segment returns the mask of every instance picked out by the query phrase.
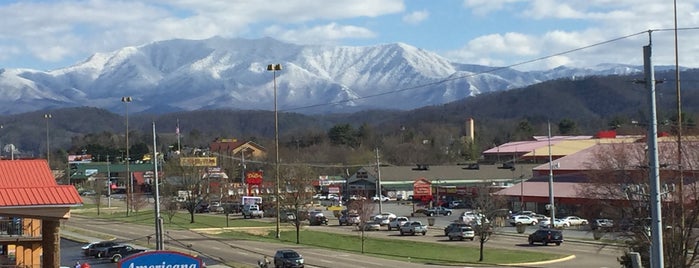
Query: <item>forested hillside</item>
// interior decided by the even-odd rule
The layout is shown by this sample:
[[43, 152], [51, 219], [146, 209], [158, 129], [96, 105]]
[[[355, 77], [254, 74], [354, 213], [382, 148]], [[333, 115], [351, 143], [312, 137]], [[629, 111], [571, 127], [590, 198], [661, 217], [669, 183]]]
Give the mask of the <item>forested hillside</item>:
[[[622, 134], [644, 133], [649, 113], [646, 87], [636, 81], [643, 78], [639, 77], [615, 76], [555, 80], [520, 89], [485, 94], [438, 106], [431, 106], [409, 111], [381, 110], [364, 111], [350, 114], [305, 115], [279, 111], [280, 150], [283, 161], [299, 161], [319, 163], [335, 163], [345, 165], [375, 163], [375, 148], [379, 148], [383, 162], [399, 165], [421, 163], [434, 164], [463, 162], [475, 157], [483, 150], [508, 141], [529, 139], [534, 135], [547, 135], [547, 122], [551, 122], [553, 134], [565, 134], [594, 135], [597, 131], [615, 128]], [[23, 155], [44, 157], [48, 133], [52, 150], [58, 154], [75, 153], [90, 148], [91, 154], [123, 154], [125, 142], [126, 120], [125, 114], [116, 114], [95, 108], [83, 107], [29, 113], [0, 117], [0, 144], [14, 144]], [[175, 129], [179, 121], [182, 147], [207, 147], [210, 141], [218, 137], [256, 141], [267, 148], [274, 148], [274, 113], [270, 111], [202, 110], [161, 115], [129, 114], [130, 143], [152, 148], [152, 125], [155, 121], [162, 151], [176, 143]], [[657, 79], [665, 82], [657, 85], [658, 119], [661, 131], [672, 131], [677, 117], [674, 72], [656, 74]], [[689, 127], [686, 132], [692, 132], [699, 103], [699, 80], [691, 80], [699, 74], [695, 69], [682, 73], [682, 100], [683, 120]], [[476, 143], [472, 146], [463, 145], [464, 127], [468, 118], [474, 118], [476, 123]], [[111, 153], [91, 152], [106, 148], [113, 148]], [[44, 114], [52, 114], [51, 119], [45, 119]], [[10, 153], [3, 151], [4, 157]]]

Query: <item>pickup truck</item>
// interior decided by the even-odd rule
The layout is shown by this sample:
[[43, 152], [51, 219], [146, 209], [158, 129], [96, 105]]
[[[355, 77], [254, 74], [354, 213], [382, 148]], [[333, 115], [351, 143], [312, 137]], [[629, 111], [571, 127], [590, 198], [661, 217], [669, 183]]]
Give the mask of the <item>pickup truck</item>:
[[400, 235], [411, 234], [411, 235], [415, 235], [420, 232], [423, 236], [426, 235], [427, 229], [428, 228], [419, 221], [409, 221], [411, 222], [407, 222], [400, 227]]
[[443, 215], [448, 216], [452, 214], [452, 210], [450, 209], [439, 206], [437, 207], [435, 207], [424, 210], [422, 212], [427, 216]]
[[256, 218], [254, 217], [262, 218], [264, 214], [264, 211], [260, 209], [261, 208], [257, 205], [252, 205], [249, 204], [245, 205], [242, 212], [243, 216], [244, 219], [249, 218]]

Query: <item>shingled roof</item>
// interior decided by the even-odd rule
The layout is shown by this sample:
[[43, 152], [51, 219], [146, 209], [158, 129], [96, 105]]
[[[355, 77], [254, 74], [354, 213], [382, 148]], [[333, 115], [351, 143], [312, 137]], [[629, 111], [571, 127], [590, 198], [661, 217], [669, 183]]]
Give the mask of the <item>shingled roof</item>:
[[82, 204], [82, 200], [76, 189], [71, 185], [58, 185], [46, 161], [42, 159], [34, 159], [32, 160], [4, 160], [0, 161], [0, 207], [50, 206], [74, 206]]

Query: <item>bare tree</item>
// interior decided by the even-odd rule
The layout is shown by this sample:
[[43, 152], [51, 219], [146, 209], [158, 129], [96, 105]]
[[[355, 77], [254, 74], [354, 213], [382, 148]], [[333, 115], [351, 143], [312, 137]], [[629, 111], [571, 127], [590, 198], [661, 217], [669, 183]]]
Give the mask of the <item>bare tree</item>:
[[280, 166], [280, 173], [284, 175], [280, 178], [284, 183], [284, 187], [281, 187], [280, 198], [280, 211], [281, 215], [277, 215], [277, 217], [285, 217], [286, 213], [283, 211], [290, 211], [294, 214], [294, 218], [290, 222], [295, 226], [296, 232], [296, 243], [300, 244], [300, 228], [301, 224], [300, 213], [311, 200], [313, 192], [313, 190], [311, 182], [317, 178], [313, 171], [309, 166], [301, 165], [297, 165], [293, 166]]
[[97, 208], [97, 215], [100, 215], [101, 204], [102, 200], [102, 196], [104, 192], [105, 187], [104, 186], [104, 182], [108, 179], [101, 174], [99, 174], [91, 183], [91, 187], [94, 192], [93, 199], [95, 204]]
[[348, 209], [350, 213], [355, 213], [360, 216], [360, 222], [358, 225], [360, 235], [361, 247], [361, 252], [364, 253], [364, 243], [367, 237], [365, 233], [365, 225], [371, 221], [371, 217], [375, 212], [376, 204], [368, 199], [363, 200], [355, 200], [348, 204]]
[[174, 185], [167, 187], [178, 192], [183, 191], [185, 199], [183, 202], [184, 208], [190, 213], [190, 223], [194, 223], [195, 219], [194, 215], [197, 208], [203, 200], [203, 187], [202, 176], [204, 173], [204, 167], [200, 166], [189, 166], [180, 161], [169, 161], [164, 166], [164, 173], [169, 175], [169, 183]]
[[477, 195], [473, 199], [473, 205], [475, 208], [479, 218], [474, 221], [472, 225], [476, 233], [479, 237], [480, 251], [479, 261], [483, 261], [484, 255], [484, 245], [489, 240], [493, 233], [493, 222], [498, 221], [501, 217], [505, 216], [508, 211], [506, 208], [507, 202], [504, 196], [496, 195], [492, 194], [496, 189], [489, 187], [490, 183], [475, 186]]

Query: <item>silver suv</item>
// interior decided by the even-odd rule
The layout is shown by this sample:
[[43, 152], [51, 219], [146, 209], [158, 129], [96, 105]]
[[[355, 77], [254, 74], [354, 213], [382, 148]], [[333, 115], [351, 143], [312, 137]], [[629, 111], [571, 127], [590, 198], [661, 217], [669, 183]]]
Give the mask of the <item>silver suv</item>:
[[475, 231], [469, 226], [466, 226], [462, 227], [454, 228], [448, 235], [450, 241], [453, 240], [461, 240], [468, 239], [472, 241], [474, 240], [475, 236]]

